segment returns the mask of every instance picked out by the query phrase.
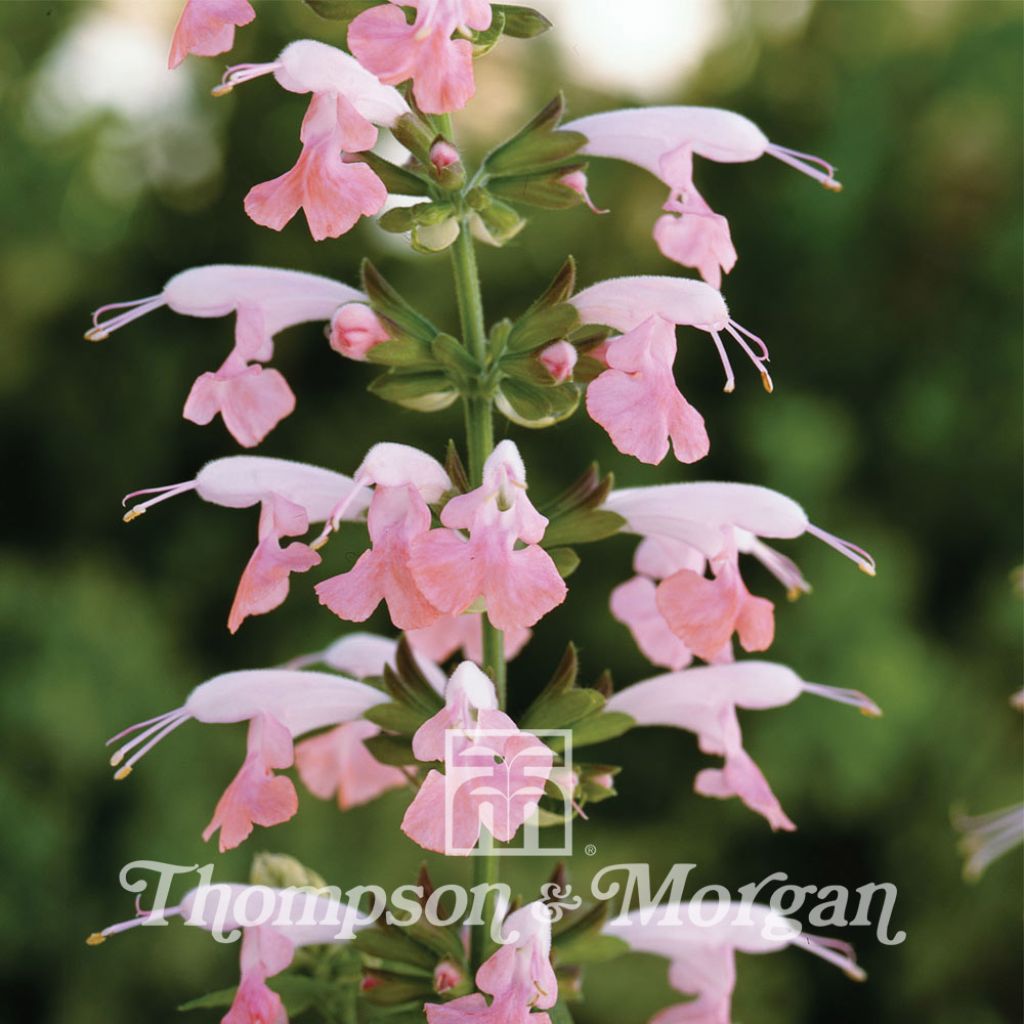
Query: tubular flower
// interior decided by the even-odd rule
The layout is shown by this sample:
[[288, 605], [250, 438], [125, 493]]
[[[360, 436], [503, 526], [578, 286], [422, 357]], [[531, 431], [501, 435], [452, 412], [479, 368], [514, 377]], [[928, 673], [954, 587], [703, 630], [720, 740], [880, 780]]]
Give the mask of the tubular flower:
[[558, 995], [557, 980], [551, 964], [551, 926], [550, 911], [542, 901], [535, 901], [510, 914], [502, 925], [502, 943], [494, 954], [481, 965], [476, 975], [476, 984], [480, 991], [493, 997], [489, 1006], [483, 994], [477, 993], [459, 998], [445, 1004], [425, 1004], [427, 1024], [551, 1024], [548, 1013], [531, 1013], [533, 1009], [545, 1010], [554, 1006]]
[[871, 700], [859, 692], [805, 682], [786, 666], [760, 661], [748, 661], [731, 664], [700, 667], [661, 675], [628, 687], [610, 697], [607, 708], [629, 714], [640, 725], [667, 725], [695, 733], [702, 752], [725, 758], [723, 769], [705, 769], [697, 775], [693, 789], [701, 795], [722, 798], [738, 796], [750, 809], [764, 816], [773, 829], [792, 830], [796, 828], [782, 809], [756, 764], [743, 749], [736, 708], [759, 709], [778, 707], [791, 703], [803, 692], [858, 707], [865, 715], [877, 716], [882, 713]]
[[377, 143], [377, 125], [390, 127], [410, 109], [396, 90], [382, 83], [356, 60], [337, 48], [313, 40], [299, 40], [286, 47], [275, 61], [263, 64], [243, 64], [229, 68], [215, 94], [225, 94], [239, 84], [270, 73], [284, 89], [296, 93], [313, 93], [301, 130], [302, 151], [295, 166], [283, 175], [253, 187], [245, 198], [245, 212], [257, 223], [279, 231], [303, 208], [312, 237], [318, 241], [344, 234], [362, 217], [378, 213], [388, 196], [382, 180], [364, 163], [346, 161], [344, 156], [369, 150]]
[[200, 56], [215, 56], [228, 51], [233, 47], [235, 28], [249, 24], [255, 17], [255, 12], [248, 0], [187, 0], [184, 6], [174, 31], [168, 61], [168, 68], [173, 69], [180, 65], [188, 54]]
[[[460, 650], [465, 658], [479, 664], [483, 663], [483, 613], [468, 612], [460, 615], [446, 615], [430, 626], [407, 632], [408, 641], [415, 652], [437, 663], [443, 662]], [[532, 631], [524, 628], [513, 628], [505, 632], [505, 654], [507, 661], [515, 658], [532, 636]]]
[[[475, 92], [472, 62], [472, 44], [466, 39], [451, 39], [454, 32], [484, 31], [491, 25], [491, 4], [485, 0], [401, 0], [392, 0], [391, 4], [373, 7], [354, 18], [348, 30], [348, 46], [357, 59], [384, 82], [394, 86], [411, 78], [416, 105], [425, 113], [440, 114], [462, 109]], [[402, 6], [415, 8], [416, 16], [413, 25], [406, 22]]]
[[[603, 506], [626, 519], [625, 530], [658, 540], [658, 546], [643, 550], [643, 577], [662, 580], [655, 590], [655, 605], [666, 625], [689, 651], [707, 661], [731, 660], [731, 652], [725, 649], [735, 631], [746, 651], [766, 650], [774, 636], [772, 602], [751, 595], [744, 585], [737, 560], [740, 551], [750, 552], [787, 586], [791, 596], [810, 589], [794, 563], [763, 543], [760, 537], [793, 538], [809, 532], [842, 553], [867, 574], [875, 575], [875, 561], [862, 549], [811, 524], [800, 505], [775, 491], [753, 485], [724, 483], [692, 483], [660, 485], [613, 491]], [[660, 630], [660, 622], [650, 616], [649, 587], [634, 587], [624, 600], [619, 594], [617, 615], [623, 622], [641, 621]], [[656, 664], [685, 657], [680, 649], [655, 643]], [[685, 548], [694, 549], [710, 568], [713, 578], [705, 578], [701, 562], [679, 563], [680, 551], [688, 558]]]
[[[86, 941], [91, 945], [101, 944], [108, 937], [138, 926], [179, 917], [188, 925], [220, 933], [241, 929], [240, 981], [230, 1008], [221, 1024], [287, 1024], [288, 1020], [281, 997], [265, 984], [269, 978], [282, 972], [292, 963], [296, 949], [311, 945], [339, 944], [351, 940], [354, 934], [353, 915], [349, 906], [325, 895], [235, 884], [212, 884], [198, 887], [186, 894], [178, 906], [148, 913], [140, 911], [136, 917], [92, 934]], [[242, 924], [252, 911], [254, 891], [260, 894], [259, 906], [269, 923], [251, 926]]]
[[297, 797], [290, 779], [273, 775], [275, 770], [289, 767], [293, 761], [293, 739], [304, 733], [360, 718], [366, 710], [388, 699], [382, 692], [363, 683], [334, 674], [282, 669], [264, 669], [231, 672], [216, 676], [195, 688], [181, 707], [132, 726], [111, 738], [107, 745], [122, 741], [110, 759], [117, 780], [126, 778], [143, 755], [181, 725], [192, 719], [209, 724], [249, 721], [247, 753], [242, 767], [223, 795], [203, 836], [207, 841], [219, 828], [220, 852], [236, 847], [249, 836], [255, 823], [267, 827], [289, 820], [297, 811]]
[[839, 967], [851, 980], [864, 981], [867, 974], [856, 964], [853, 948], [841, 941], [805, 934], [797, 923], [758, 903], [730, 903], [727, 913], [714, 924], [706, 924], [708, 912], [698, 903], [665, 904], [654, 908], [644, 908], [606, 922], [602, 933], [625, 941], [633, 951], [658, 955], [669, 960], [669, 982], [674, 988], [696, 1000], [664, 1009], [653, 1017], [650, 1024], [732, 1024], [731, 1005], [735, 979], [735, 952], [761, 954], [779, 951], [790, 945], [801, 948]]
[[[244, 447], [254, 447], [295, 408], [295, 398], [281, 373], [259, 366], [273, 357], [275, 335], [286, 328], [310, 321], [329, 321], [340, 305], [366, 298], [357, 290], [326, 277], [294, 271], [255, 266], [211, 265], [188, 269], [171, 278], [160, 294], [139, 300], [107, 304], [93, 313], [93, 326], [84, 336], [95, 343], [147, 313], [165, 306], [180, 314], [202, 318], [217, 318], [236, 313], [234, 348], [218, 371], [203, 373], [194, 383], [183, 410], [184, 418], [203, 426], [220, 413], [231, 435]], [[107, 320], [100, 320], [105, 313], [121, 310]]]
[[[431, 624], [443, 614], [426, 597], [409, 571], [414, 542], [429, 531], [431, 522], [429, 503], [436, 503], [452, 486], [441, 464], [418, 449], [398, 444], [382, 443], [372, 447], [353, 477], [358, 484], [374, 487], [367, 520], [372, 547], [361, 555], [351, 570], [321, 582], [315, 588], [320, 602], [344, 620], [360, 622], [368, 618], [384, 599], [393, 624], [400, 629], [419, 629]], [[320, 539], [325, 540], [348, 505], [343, 501], [328, 520]]]
[[321, 562], [319, 555], [306, 544], [297, 542], [281, 547], [282, 538], [303, 535], [313, 523], [324, 522], [341, 501], [346, 501], [346, 514], [355, 519], [366, 510], [370, 493], [346, 476], [308, 464], [257, 456], [231, 456], [207, 463], [193, 481], [142, 490], [127, 495], [124, 501], [144, 495], [152, 495], [126, 512], [124, 521], [129, 522], [164, 500], [194, 490], [204, 501], [230, 508], [245, 508], [260, 505], [259, 542], [241, 576], [227, 624], [233, 634], [247, 616], [271, 611], [286, 600], [291, 572], [304, 572]]
[[421, 762], [444, 761], [445, 774], [432, 768], [406, 812], [401, 827], [404, 834], [425, 849], [452, 855], [468, 855], [474, 849], [483, 826], [499, 841], [508, 842], [536, 810], [553, 766], [553, 752], [530, 733], [520, 731], [511, 718], [499, 710], [494, 684], [476, 665], [464, 661], [451, 676], [445, 691], [445, 707], [419, 728], [413, 738], [413, 753]]
[[[549, 521], [537, 512], [526, 494], [525, 466], [513, 441], [500, 441], [484, 464], [482, 485], [469, 493], [450, 499], [441, 512], [442, 528], [416, 537], [410, 564], [415, 580], [428, 599], [445, 614], [458, 614], [467, 610], [477, 599], [483, 598], [491, 625], [500, 630], [528, 628], [564, 600], [567, 589], [550, 556], [539, 545]], [[468, 530], [468, 538], [458, 530]], [[517, 541], [526, 546], [516, 549]]]
[[[601, 324], [624, 332], [607, 343], [602, 356], [608, 367], [586, 389], [588, 414], [607, 431], [617, 449], [651, 465], [662, 462], [671, 444], [677, 458], [687, 464], [705, 457], [710, 447], [702, 416], [680, 394], [672, 371], [677, 349], [674, 325], [698, 327], [711, 335], [726, 372], [726, 392], [734, 390], [734, 375], [720, 334], [728, 333], [757, 367], [767, 391], [773, 388], [766, 366], [769, 352], [761, 340], [731, 319], [723, 297], [711, 285], [680, 278], [645, 276], [610, 279], [585, 289], [571, 299], [584, 323]], [[758, 347], [760, 355], [751, 348], [748, 339]]]
[[[319, 799], [329, 799], [336, 794], [339, 807], [343, 810], [371, 801], [388, 790], [406, 785], [409, 780], [401, 770], [378, 762], [368, 751], [363, 741], [379, 734], [379, 728], [369, 721], [362, 719], [342, 724], [320, 735], [301, 741], [295, 748], [296, 767], [304, 784]], [[382, 675], [386, 664], [394, 669], [398, 643], [391, 639], [367, 633], [353, 633], [340, 638], [321, 651], [294, 659], [286, 667], [297, 668], [320, 664], [359, 680]], [[443, 672], [425, 657], [417, 656], [418, 667], [439, 693], [443, 693], [447, 680]]]
[[737, 259], [726, 218], [713, 212], [693, 184], [693, 155], [723, 163], [749, 162], [768, 154], [810, 176], [832, 191], [842, 190], [834, 175], [834, 168], [824, 160], [770, 143], [760, 129], [745, 117], [729, 111], [711, 108], [678, 106], [618, 110], [588, 116], [566, 124], [563, 128], [580, 132], [589, 138], [582, 152], [594, 156], [625, 160], [650, 172], [667, 185], [671, 191], [653, 231], [655, 240], [665, 257], [698, 270], [702, 277], [715, 288], [720, 287], [722, 272], [729, 273]]

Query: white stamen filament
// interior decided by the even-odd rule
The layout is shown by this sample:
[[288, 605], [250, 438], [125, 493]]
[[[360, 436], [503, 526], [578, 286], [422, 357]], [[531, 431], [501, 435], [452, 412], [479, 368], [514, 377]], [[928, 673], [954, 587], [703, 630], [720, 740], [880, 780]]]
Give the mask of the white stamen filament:
[[856, 707], [864, 714], [871, 717], [881, 717], [882, 712], [878, 705], [864, 694], [856, 690], [825, 685], [805, 682], [803, 688], [805, 692], [811, 693], [826, 699]]
[[815, 156], [774, 144], [770, 144], [766, 150], [768, 154], [816, 180], [830, 191], [838, 192], [842, 190], [842, 185], [835, 177], [835, 168], [825, 160]]
[[124, 522], [130, 522], [145, 513], [147, 509], [163, 501], [194, 489], [197, 481], [193, 480], [170, 485], [142, 489], [129, 493], [122, 500], [122, 507], [124, 507], [130, 499], [143, 494], [152, 494], [156, 496], [131, 508], [123, 517]]
[[876, 562], [870, 554], [858, 546], [809, 523], [807, 527], [807, 532], [821, 540], [855, 563], [861, 571], [872, 577], [876, 575]]
[[328, 541], [332, 533], [338, 529], [345, 513], [352, 504], [359, 493], [368, 482], [365, 475], [357, 473], [353, 480], [353, 487], [346, 496], [337, 503], [327, 518], [320, 534], [310, 545], [311, 550], [315, 552], [320, 550]]
[[119, 767], [114, 777], [120, 781], [129, 775], [135, 763], [151, 749], [179, 726], [190, 719], [191, 715], [182, 708], [172, 711], [144, 729], [116, 751], [110, 758], [110, 767], [118, 767], [127, 753], [142, 744], [140, 748], [133, 753], [126, 763]]
[[851, 980], [860, 981], [866, 980], [867, 976], [866, 972], [858, 966], [853, 958], [853, 950], [851, 946], [839, 940], [828, 939], [803, 933], [793, 942], [811, 953], [839, 967]]
[[152, 919], [165, 920], [170, 917], [181, 916], [181, 907], [173, 907], [157, 911], [144, 912], [140, 910], [135, 918], [109, 926], [101, 931], [90, 934], [85, 941], [89, 945], [98, 945], [104, 942], [109, 936], [120, 933], [145, 924]]
[[219, 97], [228, 94], [237, 86], [251, 80], [274, 72], [281, 66], [279, 62], [257, 64], [240, 64], [229, 67], [225, 72], [220, 83], [211, 90], [213, 97]]
[[711, 330], [710, 333], [713, 339], [725, 372], [726, 378], [726, 382], [723, 389], [725, 393], [732, 393], [735, 388], [735, 378], [733, 370], [720, 335], [717, 331]]
[[[110, 334], [131, 322], [164, 305], [164, 296], [160, 294], [141, 299], [107, 304], [94, 311], [92, 315], [93, 327], [84, 334], [85, 339], [95, 343], [106, 340]], [[124, 312], [104, 322], [100, 322], [99, 318], [107, 311], [123, 308]]]
[[804, 577], [797, 564], [790, 558], [754, 537], [749, 546], [749, 552], [787, 589], [787, 597], [791, 600], [795, 600], [803, 593], [811, 593], [812, 587]]
[[[728, 321], [724, 328], [740, 346], [759, 372], [765, 389], [770, 394], [773, 390], [773, 384], [765, 364], [769, 358], [767, 348], [762, 340], [733, 321]], [[760, 357], [752, 350], [744, 335], [753, 340], [761, 349], [764, 354]]]

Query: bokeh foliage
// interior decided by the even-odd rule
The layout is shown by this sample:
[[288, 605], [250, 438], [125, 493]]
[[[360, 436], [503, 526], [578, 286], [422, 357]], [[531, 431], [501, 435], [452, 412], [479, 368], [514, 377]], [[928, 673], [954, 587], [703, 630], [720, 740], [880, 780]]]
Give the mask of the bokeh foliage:
[[[603, 756], [625, 765], [618, 800], [603, 804], [577, 831], [576, 883], [607, 863], [649, 858], [656, 874], [675, 861], [696, 862], [695, 882], [738, 886], [781, 869], [802, 884], [896, 882], [905, 945], [885, 949], [866, 928], [848, 931], [871, 977], [862, 987], [799, 952], [741, 958], [735, 1018], [752, 1023], [907, 1021], [983, 1024], [1020, 1019], [1021, 855], [1007, 857], [975, 887], [963, 885], [948, 814], [957, 802], [977, 812], [1020, 800], [1021, 725], [1006, 699], [1020, 684], [1020, 609], [1009, 576], [1021, 559], [1021, 23], [1019, 3], [819, 2], [796, 32], [773, 31], [778, 2], [731, 5], [730, 30], [692, 83], [662, 101], [721, 105], [750, 115], [776, 141], [829, 156], [847, 186], [838, 199], [777, 164], [698, 166], [698, 183], [712, 206], [729, 216], [741, 262], [723, 287], [735, 316], [770, 342], [777, 390], [769, 399], [750, 372], [724, 397], [712, 348], [693, 332], [681, 339], [681, 379], [710, 424], [713, 454], [693, 470], [668, 462], [655, 472], [614, 455], [603, 433], [582, 416], [555, 435], [507, 429], [526, 452], [535, 495], [550, 494], [596, 456], [625, 483], [694, 478], [752, 480], [792, 493], [819, 522], [869, 547], [882, 567], [872, 582], [811, 540], [788, 546], [815, 585], [814, 596], [780, 609], [775, 657], [812, 679], [867, 690], [886, 710], [875, 723], [814, 700], [743, 718], [747, 742], [800, 831], [777, 836], [741, 806], [694, 797], [691, 778], [704, 761], [687, 735], [651, 729], [609, 745]], [[117, 499], [129, 489], [190, 478], [203, 461], [235, 450], [219, 424], [201, 430], [179, 419], [191, 378], [217, 364], [229, 345], [227, 323], [153, 315], [96, 348], [80, 340], [89, 310], [102, 302], [150, 294], [180, 268], [225, 260], [295, 267], [352, 280], [364, 252], [441, 324], [456, 327], [445, 258], [410, 258], [371, 225], [317, 246], [297, 222], [278, 235], [253, 226], [240, 209], [248, 185], [279, 173], [292, 160], [303, 100], [263, 80], [215, 103], [204, 95], [221, 63], [214, 59], [179, 72], [179, 114], [125, 119], [103, 111], [57, 126], [42, 82], [60, 44], [99, 8], [85, 2], [0, 4], [0, 113], [5, 141], [0, 180], [5, 225], [0, 284], [6, 338], [0, 354], [5, 502], [0, 584], [6, 770], [0, 780], [3, 822], [0, 952], [11, 1018], [79, 1024], [176, 1021], [175, 1004], [230, 982], [237, 953], [183, 928], [141, 931], [94, 951], [81, 944], [87, 932], [132, 912], [116, 871], [135, 857], [198, 864], [217, 857], [198, 834], [242, 752], [242, 729], [185, 727], [123, 783], [112, 783], [102, 747], [110, 732], [178, 704], [193, 684], [221, 670], [273, 664], [324, 644], [343, 630], [300, 581], [286, 607], [229, 637], [223, 625], [235, 582], [255, 539], [255, 517], [180, 498], [128, 528], [120, 524]], [[673, 273], [648, 238], [663, 188], [639, 171], [608, 164], [591, 169], [592, 192], [607, 218], [580, 210], [538, 217], [511, 247], [481, 256], [489, 320], [524, 309], [569, 251], [578, 257], [582, 283], [622, 273]], [[264, 452], [351, 470], [373, 439], [407, 441], [436, 452], [461, 427], [456, 410], [430, 418], [381, 405], [364, 393], [372, 371], [337, 359], [312, 325], [283, 337], [277, 359], [299, 397], [299, 409], [266, 442]], [[343, 815], [303, 793], [299, 817], [219, 859], [220, 878], [242, 877], [255, 850], [289, 850], [339, 884], [407, 881], [421, 855], [397, 830], [403, 795]], [[523, 706], [547, 677], [569, 635], [582, 645], [585, 676], [611, 666], [620, 685], [650, 671], [606, 610], [608, 589], [627, 575], [632, 544], [619, 539], [583, 556], [567, 605], [544, 621], [510, 676], [513, 707]], [[478, 151], [565, 85], [575, 114], [635, 101], [565, 84], [552, 40], [502, 44], [480, 68], [477, 108], [461, 120], [464, 139]], [[669, 998], [662, 964], [635, 957], [594, 973], [579, 1024], [638, 1022]], [[293, 37], [331, 32], [298, 2], [260, 4], [258, 21], [240, 34], [233, 60], [265, 60]], [[343, 569], [364, 540], [354, 528], [329, 546], [319, 578]], [[525, 886], [550, 865], [516, 864], [510, 873]], [[438, 879], [465, 879], [466, 867], [431, 861]], [[629, 18], [628, 7], [602, 0], [600, 17]], [[781, 595], [753, 570], [753, 588]]]

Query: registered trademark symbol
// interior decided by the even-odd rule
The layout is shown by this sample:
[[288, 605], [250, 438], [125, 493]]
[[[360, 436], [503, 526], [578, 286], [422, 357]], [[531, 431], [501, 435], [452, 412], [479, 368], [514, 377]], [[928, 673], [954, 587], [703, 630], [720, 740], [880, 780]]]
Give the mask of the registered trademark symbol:
[[587, 844], [584, 850], [585, 854], [589, 857], [595, 856], [597, 852], [597, 847], [593, 844]]

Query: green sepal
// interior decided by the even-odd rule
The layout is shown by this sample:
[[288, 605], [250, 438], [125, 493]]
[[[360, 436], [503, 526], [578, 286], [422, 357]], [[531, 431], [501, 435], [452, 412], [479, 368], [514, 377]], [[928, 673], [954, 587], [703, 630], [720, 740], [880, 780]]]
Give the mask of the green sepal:
[[423, 674], [410, 649], [407, 637], [403, 635], [399, 641], [395, 657], [395, 669], [385, 664], [383, 676], [385, 688], [394, 699], [428, 715], [433, 715], [443, 707], [443, 701]]
[[517, 320], [513, 327], [508, 340], [508, 351], [518, 353], [533, 351], [555, 341], [563, 339], [579, 325], [579, 313], [571, 303], [563, 302], [556, 305], [529, 311]]
[[[429, 155], [431, 146], [437, 135], [437, 131], [424, 114], [414, 109], [411, 113], [402, 115], [390, 129], [394, 138], [414, 155], [419, 162], [425, 166], [429, 164]], [[413, 103], [411, 93], [407, 98], [412, 107]]]
[[383, 733], [363, 739], [363, 743], [375, 760], [382, 764], [397, 767], [404, 767], [415, 765], [417, 760], [412, 751], [411, 741], [409, 737], [391, 735]]
[[562, 183], [562, 178], [569, 173], [584, 169], [587, 164], [577, 163], [559, 167], [557, 170], [533, 175], [521, 175], [496, 178], [489, 183], [488, 188], [493, 194], [511, 202], [555, 210], [572, 208], [583, 203], [584, 197], [576, 190]]
[[352, 941], [353, 947], [362, 954], [401, 964], [405, 964], [431, 972], [438, 959], [433, 952], [411, 938], [406, 929], [378, 922], [372, 926], [361, 929]]
[[390, 732], [411, 737], [430, 716], [397, 702], [391, 702], [374, 706], [364, 712], [363, 717]]
[[589, 689], [574, 689], [569, 692], [533, 703], [520, 724], [523, 729], [560, 729], [574, 727], [575, 723], [598, 713], [603, 707], [605, 702], [601, 694]]
[[503, 13], [492, 6], [492, 17], [490, 26], [485, 30], [473, 33], [471, 40], [473, 48], [473, 58], [479, 58], [489, 53], [499, 41], [505, 30], [506, 19]]
[[568, 544], [591, 543], [605, 539], [618, 533], [625, 524], [624, 518], [616, 513], [604, 510], [578, 509], [550, 521], [542, 542], [545, 547], [559, 547]]
[[585, 746], [608, 741], [624, 734], [636, 726], [636, 720], [626, 713], [614, 711], [605, 711], [573, 726], [573, 749]]
[[492, 361], [498, 361], [504, 353], [507, 347], [508, 338], [512, 328], [512, 321], [505, 317], [493, 325], [490, 330], [488, 350]]
[[401, 371], [391, 370], [374, 379], [368, 386], [368, 390], [379, 398], [412, 410], [423, 412], [433, 412], [446, 408], [457, 399], [458, 393], [446, 373], [439, 371]]
[[437, 953], [442, 958], [447, 958], [458, 964], [465, 964], [466, 952], [463, 946], [456, 926], [442, 927], [430, 924], [425, 915], [421, 915], [416, 921], [402, 927], [413, 939]]
[[[431, 368], [435, 366], [431, 344], [421, 339], [408, 336], [399, 336], [373, 346], [366, 354], [367, 361], [373, 364], [393, 367], [410, 368]], [[391, 324], [382, 317], [386, 327], [390, 328]]]
[[371, 307], [376, 313], [397, 326], [402, 333], [423, 341], [429, 344], [440, 331], [436, 327], [405, 300], [382, 275], [369, 259], [364, 259], [361, 266], [361, 278], [362, 288], [369, 300]]
[[457, 380], [465, 381], [476, 378], [480, 371], [480, 367], [477, 361], [459, 341], [447, 334], [440, 334], [433, 340], [431, 348], [434, 359], [452, 375]]
[[550, 426], [571, 416], [578, 406], [580, 397], [579, 389], [571, 382], [554, 387], [547, 386], [543, 387], [507, 378], [502, 383], [495, 399], [498, 409], [508, 418], [519, 425], [533, 429], [540, 429]]
[[479, 221], [478, 234], [482, 241], [499, 248], [518, 235], [527, 222], [514, 208], [503, 202], [492, 199], [490, 202], [475, 211]]
[[418, 175], [387, 160], [369, 150], [352, 155], [354, 158], [366, 164], [381, 180], [390, 194], [426, 196], [430, 194], [428, 182]]
[[444, 467], [456, 490], [462, 494], [469, 493], [471, 487], [467, 471], [454, 440], [449, 439], [446, 451]]
[[[379, 1006], [396, 1006], [416, 1000], [423, 1000], [435, 995], [431, 981], [425, 978], [420, 978], [385, 970], [366, 968], [364, 972], [364, 982], [360, 991], [361, 997], [371, 1004]], [[373, 985], [367, 985], [366, 981], [373, 981]]]
[[548, 553], [554, 563], [557, 570], [562, 578], [567, 578], [575, 572], [581, 562], [577, 553], [570, 547], [557, 547], [548, 549]]
[[588, 138], [579, 132], [557, 130], [565, 109], [564, 95], [560, 92], [549, 104], [514, 136], [500, 145], [485, 158], [484, 167], [490, 177], [512, 176], [533, 173], [567, 161], [586, 144]]
[[609, 368], [598, 360], [588, 355], [581, 355], [573, 369], [573, 379], [581, 385], [589, 384]]
[[553, 27], [551, 22], [541, 13], [531, 8], [517, 5], [499, 4], [491, 4], [492, 10], [495, 14], [500, 13], [504, 19], [504, 34], [513, 38], [526, 39], [533, 38], [542, 34]]

